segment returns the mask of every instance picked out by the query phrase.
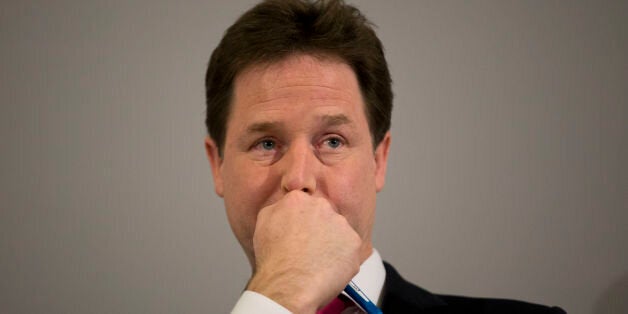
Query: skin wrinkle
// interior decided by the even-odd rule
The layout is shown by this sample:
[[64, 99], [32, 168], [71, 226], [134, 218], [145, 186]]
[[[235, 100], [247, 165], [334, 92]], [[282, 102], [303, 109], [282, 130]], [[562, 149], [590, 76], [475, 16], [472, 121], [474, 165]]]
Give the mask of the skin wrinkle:
[[[238, 95], [238, 89], [248, 90], [253, 85], [259, 88], [261, 85], [261, 90], [267, 94], [273, 93], [277, 90], [290, 89], [291, 91], [295, 88], [307, 88], [312, 87], [333, 90], [345, 97], [338, 97], [342, 99], [346, 98], [351, 99], [350, 93], [346, 90], [338, 87], [332, 83], [337, 75], [336, 74], [322, 73], [317, 67], [317, 63], [321, 62], [338, 63], [345, 64], [340, 60], [332, 56], [315, 57], [309, 56], [306, 58], [300, 55], [296, 55], [290, 58], [297, 58], [303, 60], [305, 70], [299, 73], [298, 77], [293, 76], [290, 82], [285, 82], [281, 80], [281, 73], [289, 70], [288, 65], [281, 62], [277, 63], [263, 64], [254, 65], [246, 69], [236, 77], [236, 81], [240, 78], [250, 76], [251, 72], [256, 72], [256, 74], [260, 74], [259, 81], [250, 82], [239, 80], [239, 84], [235, 84], [235, 88], [234, 95]], [[318, 79], [323, 76], [323, 83], [311, 83], [313, 78]], [[274, 100], [261, 98], [255, 102], [261, 103]], [[269, 67], [277, 67], [277, 72], [267, 71]], [[242, 101], [247, 102], [244, 98]]]
[[[250, 103], [250, 106], [261, 106], [281, 100], [288, 99], [292, 99], [295, 97], [289, 93], [285, 95], [276, 95], [273, 97], [263, 96], [254, 97], [257, 95], [248, 95], [248, 98], [252, 99], [243, 99], [242, 102], [245, 103]], [[350, 95], [346, 95], [332, 96], [327, 95], [321, 96], [317, 96], [311, 95], [308, 97], [298, 97], [299, 102], [303, 102], [309, 100], [316, 100], [332, 102], [341, 102], [349, 104], [352, 101], [345, 99], [350, 97]], [[331, 88], [329, 89], [332, 90], [339, 91], [339, 90]], [[321, 86], [309, 86], [318, 88]], [[272, 90], [267, 92], [269, 93], [273, 91]]]
[[[269, 132], [275, 130], [280, 130], [285, 128], [285, 123], [278, 121], [266, 121], [262, 122], [255, 122], [247, 127], [247, 133], [264, 133]], [[328, 127], [341, 126], [345, 125], [351, 127], [352, 127], [352, 120], [343, 114], [337, 114], [333, 115], [323, 115], [318, 118], [321, 122], [321, 127]]]

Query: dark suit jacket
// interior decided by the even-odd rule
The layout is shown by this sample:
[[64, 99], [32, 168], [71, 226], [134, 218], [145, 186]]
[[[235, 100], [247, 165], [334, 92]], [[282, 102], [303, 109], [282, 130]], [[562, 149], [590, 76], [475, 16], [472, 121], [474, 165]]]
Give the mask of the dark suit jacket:
[[383, 262], [387, 273], [383, 290], [382, 310], [384, 314], [407, 313], [422, 313], [477, 314], [495, 314], [499, 313], [514, 314], [562, 314], [566, 313], [562, 309], [555, 307], [550, 307], [518, 301], [499, 299], [475, 298], [457, 296], [439, 295], [432, 294], [429, 292], [404, 280], [390, 264]]

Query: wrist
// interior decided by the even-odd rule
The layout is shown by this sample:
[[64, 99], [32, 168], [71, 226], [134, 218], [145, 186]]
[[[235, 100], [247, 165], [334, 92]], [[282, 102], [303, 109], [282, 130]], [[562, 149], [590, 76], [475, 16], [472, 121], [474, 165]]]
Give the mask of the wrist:
[[299, 277], [289, 274], [278, 274], [268, 275], [263, 272], [256, 272], [247, 284], [246, 290], [252, 291], [263, 295], [294, 313], [315, 313], [319, 305], [314, 298], [314, 294], [306, 288], [307, 283], [297, 278]]

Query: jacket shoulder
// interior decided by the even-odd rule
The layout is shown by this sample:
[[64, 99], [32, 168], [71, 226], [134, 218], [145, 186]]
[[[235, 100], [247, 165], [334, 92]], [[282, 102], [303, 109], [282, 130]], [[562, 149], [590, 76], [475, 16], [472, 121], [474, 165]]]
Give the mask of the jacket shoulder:
[[434, 294], [411, 283], [402, 278], [396, 270], [389, 264], [384, 262], [386, 273], [386, 278], [383, 290], [382, 309], [385, 314], [408, 313], [443, 314], [501, 314], [505, 313], [512, 314], [565, 314], [565, 311], [557, 307], [551, 307], [520, 301], [491, 298], [483, 298], [447, 295]]

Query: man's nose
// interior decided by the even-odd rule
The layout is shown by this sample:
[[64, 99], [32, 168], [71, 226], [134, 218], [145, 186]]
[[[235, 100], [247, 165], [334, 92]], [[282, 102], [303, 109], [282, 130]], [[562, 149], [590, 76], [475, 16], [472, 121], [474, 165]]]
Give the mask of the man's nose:
[[279, 162], [282, 173], [282, 177], [281, 186], [284, 193], [300, 190], [311, 195], [315, 193], [317, 186], [317, 172], [320, 165], [313, 149], [309, 143], [304, 141], [293, 143], [285, 153], [283, 157]]

